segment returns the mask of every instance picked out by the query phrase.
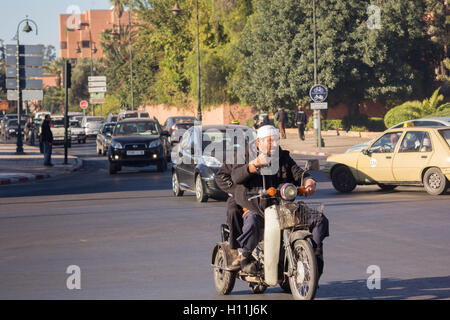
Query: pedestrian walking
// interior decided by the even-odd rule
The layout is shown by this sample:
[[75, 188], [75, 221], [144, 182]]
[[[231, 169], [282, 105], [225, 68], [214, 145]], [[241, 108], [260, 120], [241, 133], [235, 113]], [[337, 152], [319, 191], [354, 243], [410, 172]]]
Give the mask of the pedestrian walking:
[[279, 107], [278, 110], [276, 117], [277, 122], [278, 120], [279, 130], [280, 134], [282, 139], [286, 139], [286, 134], [285, 129], [288, 121], [286, 112], [285, 112], [283, 107]]
[[44, 158], [44, 166], [53, 166], [52, 162], [51, 161], [52, 147], [53, 139], [53, 135], [51, 131], [51, 120], [50, 115], [46, 114], [44, 121], [42, 122], [41, 131], [41, 142], [43, 146]]
[[305, 140], [305, 134], [304, 136], [305, 127], [307, 123], [307, 116], [302, 105], [299, 105], [298, 107], [298, 111], [296, 115], [295, 122], [298, 128], [299, 136], [299, 137], [301, 140]]

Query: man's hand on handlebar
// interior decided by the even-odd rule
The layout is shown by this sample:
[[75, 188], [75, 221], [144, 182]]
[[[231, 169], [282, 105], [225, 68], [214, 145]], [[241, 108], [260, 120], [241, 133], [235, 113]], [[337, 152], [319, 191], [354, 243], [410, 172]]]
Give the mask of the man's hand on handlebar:
[[305, 189], [304, 196], [309, 196], [313, 195], [316, 191], [316, 182], [311, 178], [309, 178], [305, 180], [305, 186], [304, 184]]

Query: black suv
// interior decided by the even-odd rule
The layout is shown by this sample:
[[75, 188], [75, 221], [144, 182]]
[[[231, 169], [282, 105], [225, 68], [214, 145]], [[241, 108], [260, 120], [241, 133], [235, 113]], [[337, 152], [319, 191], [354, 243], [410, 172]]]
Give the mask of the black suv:
[[157, 165], [158, 171], [162, 172], [167, 170], [167, 160], [170, 156], [170, 151], [167, 140], [168, 132], [162, 130], [159, 124], [155, 121], [149, 118], [131, 118], [119, 121], [115, 126], [110, 144], [108, 148], [108, 168], [110, 174], [114, 174], [124, 166], [141, 167], [151, 165]]

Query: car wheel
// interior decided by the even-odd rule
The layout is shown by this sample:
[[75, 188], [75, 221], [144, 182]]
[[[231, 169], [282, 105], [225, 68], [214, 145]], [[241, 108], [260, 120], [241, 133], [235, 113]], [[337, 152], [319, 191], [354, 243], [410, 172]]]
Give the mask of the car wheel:
[[196, 178], [195, 189], [196, 198], [197, 202], [207, 202], [208, 198], [208, 197], [205, 193], [203, 182], [200, 175], [198, 174]]
[[115, 174], [117, 173], [118, 169], [117, 165], [116, 165], [110, 161], [108, 161], [108, 168], [109, 174]]
[[332, 172], [331, 178], [333, 186], [336, 190], [342, 193], [348, 193], [354, 190], [356, 186], [356, 181], [353, 175], [347, 166], [340, 166], [335, 169]]
[[174, 194], [176, 197], [180, 197], [183, 196], [184, 192], [181, 188], [179, 182], [178, 177], [175, 171], [173, 171], [172, 176], [172, 186]]
[[398, 186], [396, 185], [389, 185], [383, 184], [379, 183], [381, 184], [376, 184], [384, 191], [389, 191], [393, 190]]
[[448, 186], [449, 183], [444, 175], [439, 168], [429, 168], [425, 173], [423, 178], [423, 182], [425, 189], [429, 194], [434, 195], [439, 195], [443, 194], [446, 190]]

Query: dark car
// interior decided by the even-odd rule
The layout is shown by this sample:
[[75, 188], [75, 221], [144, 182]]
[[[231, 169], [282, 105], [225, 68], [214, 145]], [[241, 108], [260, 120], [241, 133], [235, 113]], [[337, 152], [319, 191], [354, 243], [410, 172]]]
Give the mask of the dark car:
[[[244, 151], [249, 142], [255, 139], [256, 135], [255, 131], [251, 127], [236, 125], [221, 125], [219, 126], [195, 126], [186, 131], [179, 143], [174, 149], [172, 153], [172, 186], [175, 196], [182, 196], [184, 191], [195, 192], [197, 202], [205, 202], [210, 198], [220, 200], [224, 200], [229, 196], [218, 187], [215, 181], [215, 175], [225, 159], [230, 160], [229, 155], [234, 156], [235, 150], [240, 150]], [[200, 127], [203, 134], [200, 135]]]
[[17, 114], [5, 114], [1, 122], [1, 135], [6, 139], [8, 134], [6, 130], [7, 122], [12, 119], [17, 119]]
[[169, 141], [172, 145], [179, 142], [180, 139], [183, 135], [185, 131], [194, 126], [194, 121], [196, 121], [196, 117], [186, 116], [180, 116], [176, 117], [169, 117], [166, 121], [163, 126], [164, 130], [170, 132]]
[[108, 123], [104, 123], [100, 129], [99, 133], [97, 136], [96, 142], [97, 148], [97, 154], [100, 155], [106, 155], [109, 146], [112, 138], [112, 135], [116, 122], [106, 122]]
[[139, 167], [151, 165], [157, 165], [158, 171], [162, 172], [167, 170], [167, 160], [170, 155], [167, 139], [168, 133], [162, 130], [161, 126], [155, 121], [149, 118], [132, 118], [119, 121], [115, 126], [110, 145], [108, 149], [108, 163], [109, 173], [113, 174], [121, 170], [122, 166], [126, 166]]
[[[17, 118], [15, 119], [11, 119], [7, 121], [5, 128], [5, 139], [8, 139], [12, 137], [16, 137], [18, 133], [18, 122]], [[22, 137], [24, 134], [24, 129], [27, 122], [27, 119], [21, 119], [21, 127]]]

